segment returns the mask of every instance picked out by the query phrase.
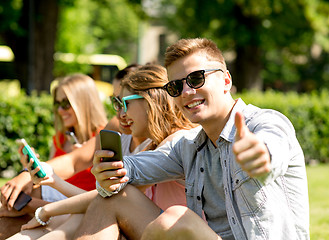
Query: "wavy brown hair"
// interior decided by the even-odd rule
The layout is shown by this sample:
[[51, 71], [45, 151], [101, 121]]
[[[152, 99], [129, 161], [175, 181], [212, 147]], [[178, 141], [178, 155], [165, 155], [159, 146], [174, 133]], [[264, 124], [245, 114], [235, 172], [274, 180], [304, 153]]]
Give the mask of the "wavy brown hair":
[[148, 108], [147, 112], [148, 118], [148, 128], [155, 147], [158, 145], [167, 137], [178, 130], [183, 129], [190, 129], [198, 125], [196, 125], [191, 123], [181, 112], [175, 104], [173, 100], [162, 87], [168, 82], [166, 69], [160, 65], [150, 64], [139, 68], [138, 70], [131, 73], [122, 81], [122, 89], [126, 88], [132, 93], [140, 95], [144, 97], [148, 104]]

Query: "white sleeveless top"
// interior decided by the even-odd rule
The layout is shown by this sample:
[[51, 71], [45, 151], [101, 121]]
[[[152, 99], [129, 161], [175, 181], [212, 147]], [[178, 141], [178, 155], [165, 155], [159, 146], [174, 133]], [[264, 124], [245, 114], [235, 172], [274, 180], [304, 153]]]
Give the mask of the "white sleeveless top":
[[127, 156], [136, 154], [146, 148], [152, 141], [151, 139], [147, 139], [145, 140], [139, 145], [135, 148], [133, 152], [130, 152], [129, 147], [130, 149], [130, 144], [132, 139], [132, 135], [121, 134], [121, 140], [122, 150], [122, 154], [123, 156]]

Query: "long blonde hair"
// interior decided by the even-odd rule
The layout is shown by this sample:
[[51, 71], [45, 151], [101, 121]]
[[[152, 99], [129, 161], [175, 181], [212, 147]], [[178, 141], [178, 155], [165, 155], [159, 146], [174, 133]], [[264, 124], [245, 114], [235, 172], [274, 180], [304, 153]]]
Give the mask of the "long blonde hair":
[[[74, 74], [65, 77], [62, 79], [54, 90], [53, 95], [54, 101], [55, 103], [57, 90], [62, 88], [76, 115], [78, 123], [76, 128], [73, 130], [77, 137], [80, 143], [84, 142], [88, 140], [95, 135], [95, 133], [106, 125], [107, 121], [106, 113], [104, 107], [103, 103], [102, 103], [97, 89], [94, 80], [88, 76], [83, 74]], [[55, 123], [55, 128], [56, 132], [61, 132], [63, 135], [68, 129], [63, 124], [62, 119], [58, 113], [58, 109], [54, 109]], [[58, 146], [62, 147], [57, 139]]]
[[154, 144], [154, 148], [167, 137], [178, 130], [183, 129], [191, 129], [197, 125], [191, 123], [181, 112], [175, 104], [173, 100], [162, 87], [168, 82], [166, 69], [159, 65], [151, 64], [153, 65], [146, 65], [131, 73], [121, 82], [122, 89], [126, 88], [131, 92], [143, 96], [147, 102], [149, 107], [147, 112], [148, 118], [148, 129]]

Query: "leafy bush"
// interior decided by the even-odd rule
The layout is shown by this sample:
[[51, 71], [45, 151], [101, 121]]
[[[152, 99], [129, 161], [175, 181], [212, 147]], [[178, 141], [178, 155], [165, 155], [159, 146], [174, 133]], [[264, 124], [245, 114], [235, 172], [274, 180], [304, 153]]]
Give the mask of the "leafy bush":
[[314, 92], [310, 94], [298, 94], [294, 92], [282, 93], [271, 91], [266, 91], [265, 93], [259, 92], [246, 92], [238, 95], [235, 97], [241, 97], [246, 103], [250, 103], [262, 108], [274, 109], [282, 113], [287, 116], [295, 127], [297, 137], [304, 152], [306, 161], [308, 162], [313, 159], [315, 159], [321, 162], [329, 162], [329, 138], [327, 137], [329, 133], [329, 100], [328, 102], [329, 93], [327, 89], [320, 92]]
[[[18, 153], [18, 145], [14, 140], [21, 138], [25, 138], [28, 143], [33, 147], [40, 156], [40, 160], [44, 161], [49, 159], [48, 158], [52, 143], [52, 137], [55, 132], [54, 127], [52, 105], [52, 97], [48, 94], [42, 94], [38, 97], [35, 93], [28, 97], [25, 93], [19, 91], [15, 94], [9, 95], [5, 93], [0, 96], [0, 174], [3, 170], [12, 168], [16, 172], [21, 170], [20, 157]], [[105, 104], [109, 119], [114, 113], [114, 112], [108, 100]]]
[[16, 170], [22, 169], [19, 161], [18, 146], [15, 140], [21, 138], [25, 138], [28, 143], [36, 148], [36, 150], [40, 155], [42, 160], [45, 160], [49, 154], [49, 150], [51, 145], [51, 137], [54, 133], [52, 111], [52, 100], [49, 95], [43, 94], [39, 97], [34, 94], [32, 96], [28, 96], [22, 92], [17, 95], [10, 97], [3, 95], [0, 96], [0, 160], [1, 158], [0, 167], [0, 171], [6, 169], [11, 166]]

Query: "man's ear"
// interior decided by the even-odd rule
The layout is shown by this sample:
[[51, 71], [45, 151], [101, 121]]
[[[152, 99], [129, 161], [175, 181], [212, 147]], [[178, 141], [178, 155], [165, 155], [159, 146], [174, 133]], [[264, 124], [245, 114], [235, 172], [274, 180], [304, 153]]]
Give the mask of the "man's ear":
[[231, 75], [228, 70], [227, 70], [225, 74], [224, 73], [224, 78], [225, 82], [224, 89], [225, 93], [230, 91], [230, 90], [232, 86], [232, 80]]

